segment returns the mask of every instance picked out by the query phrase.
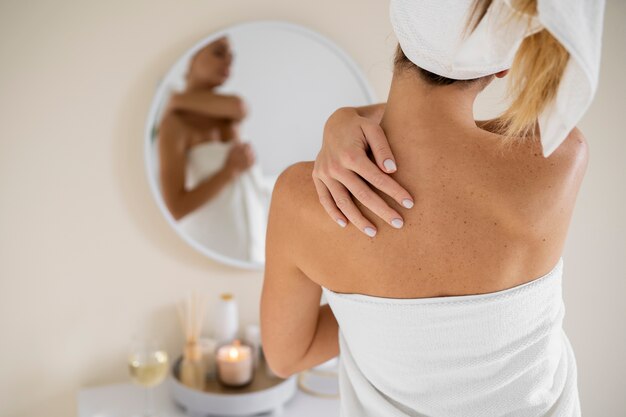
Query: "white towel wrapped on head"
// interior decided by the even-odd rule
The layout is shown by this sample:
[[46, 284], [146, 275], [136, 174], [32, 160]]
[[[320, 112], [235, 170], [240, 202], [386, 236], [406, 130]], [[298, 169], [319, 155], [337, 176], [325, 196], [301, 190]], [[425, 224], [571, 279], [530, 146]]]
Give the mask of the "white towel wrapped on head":
[[588, 108], [597, 89], [599, 71], [604, 0], [537, 0], [537, 15], [514, 18], [521, 15], [513, 7], [513, 0], [494, 0], [476, 29], [467, 36], [466, 26], [475, 0], [390, 0], [390, 15], [392, 26], [404, 53], [417, 66], [441, 76], [459, 80], [483, 77], [510, 68], [514, 57], [524, 38], [545, 28], [561, 43], [571, 55], [558, 89], [556, 99], [548, 105], [539, 118], [539, 124], [544, 156], [549, 156], [563, 141], [579, 121]]

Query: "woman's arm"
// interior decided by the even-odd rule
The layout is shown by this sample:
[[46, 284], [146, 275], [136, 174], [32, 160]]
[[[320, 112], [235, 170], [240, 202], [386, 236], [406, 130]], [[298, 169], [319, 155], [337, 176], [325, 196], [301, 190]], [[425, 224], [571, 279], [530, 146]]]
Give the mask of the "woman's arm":
[[[263, 349], [270, 367], [278, 376], [285, 377], [323, 363], [339, 354], [338, 335], [338, 324], [328, 304], [320, 307], [321, 287], [306, 276], [298, 267], [294, 259], [294, 248], [301, 237], [301, 230], [293, 225], [297, 224], [298, 200], [294, 195], [302, 182], [297, 170], [291, 166], [279, 176], [273, 191], [267, 229], [266, 244], [265, 274], [261, 300], [261, 329]], [[307, 180], [310, 181], [310, 170]]]
[[[388, 175], [397, 169], [390, 147], [380, 124], [386, 103], [381, 103], [357, 108], [343, 107], [334, 112], [327, 121], [324, 130], [323, 146], [316, 159], [313, 174], [314, 183], [321, 203], [326, 211], [340, 226], [345, 227], [349, 219], [357, 228], [370, 236], [376, 232], [376, 227], [362, 213], [353, 202], [351, 195], [355, 196], [364, 206], [396, 228], [402, 226], [402, 216], [371, 189], [371, 185], [387, 194], [405, 208], [412, 208], [413, 200], [409, 193]], [[372, 162], [368, 156], [368, 151], [372, 152], [376, 163]]]
[[176, 93], [171, 96], [168, 103], [168, 112], [187, 111], [201, 114], [217, 118], [224, 118], [235, 121], [240, 121], [244, 119], [247, 113], [246, 105], [240, 97], [233, 95], [227, 95], [219, 94], [209, 91], [192, 91], [190, 92]]
[[186, 151], [186, 145], [180, 137], [181, 129], [176, 127], [177, 122], [170, 118], [162, 125], [159, 136], [160, 182], [165, 204], [175, 219], [179, 220], [212, 199], [228, 184], [238, 175], [250, 166], [255, 159], [248, 144], [240, 143], [234, 144], [222, 168], [190, 190], [185, 189]]

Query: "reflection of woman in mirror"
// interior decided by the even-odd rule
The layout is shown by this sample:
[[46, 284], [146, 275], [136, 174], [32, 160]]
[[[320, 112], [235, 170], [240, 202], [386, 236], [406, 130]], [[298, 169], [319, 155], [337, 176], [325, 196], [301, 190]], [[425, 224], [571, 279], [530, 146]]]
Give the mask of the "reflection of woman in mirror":
[[167, 105], [159, 127], [159, 160], [161, 189], [166, 206], [184, 233], [205, 248], [238, 260], [263, 262], [265, 218], [269, 196], [256, 182], [258, 167], [253, 167], [255, 158], [249, 144], [240, 141], [238, 126], [246, 115], [246, 108], [242, 99], [236, 95], [219, 93], [216, 89], [224, 84], [230, 75], [233, 54], [228, 38], [224, 36], [206, 45], [193, 56], [188, 66], [185, 89], [171, 96]]
[[202, 48], [191, 60], [187, 75], [185, 92], [175, 94], [171, 97], [160, 125], [159, 136], [160, 178], [164, 200], [173, 217], [178, 220], [195, 210], [213, 198], [230, 182], [238, 175], [252, 165], [254, 160], [252, 152], [248, 144], [236, 143], [230, 148], [226, 159], [220, 169], [198, 182], [191, 188], [187, 188], [186, 174], [188, 174], [188, 152], [197, 146], [208, 143], [238, 141], [237, 125], [245, 116], [245, 107], [241, 98], [233, 95], [225, 95], [214, 92], [215, 88], [223, 84], [229, 76], [233, 57], [227, 37], [222, 37]]

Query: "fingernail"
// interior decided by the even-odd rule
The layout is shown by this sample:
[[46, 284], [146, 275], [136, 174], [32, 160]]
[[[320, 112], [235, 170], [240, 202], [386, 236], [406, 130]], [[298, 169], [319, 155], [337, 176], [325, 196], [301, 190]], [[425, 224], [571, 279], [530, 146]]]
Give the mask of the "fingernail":
[[413, 207], [414, 205], [413, 201], [409, 199], [403, 199], [402, 202], [402, 204], [404, 207], [409, 209]]
[[383, 161], [383, 164], [387, 172], [391, 172], [396, 171], [397, 168], [395, 163], [394, 161], [390, 159], [387, 159]]
[[374, 228], [367, 226], [369, 227], [365, 227], [364, 232], [370, 237], [374, 237], [376, 234], [376, 230]]
[[336, 221], [342, 228], [346, 227], [347, 224], [345, 220], [341, 219], [337, 219]]
[[394, 227], [399, 229], [400, 228], [403, 226], [403, 220], [399, 218], [395, 218], [391, 221], [391, 225]]

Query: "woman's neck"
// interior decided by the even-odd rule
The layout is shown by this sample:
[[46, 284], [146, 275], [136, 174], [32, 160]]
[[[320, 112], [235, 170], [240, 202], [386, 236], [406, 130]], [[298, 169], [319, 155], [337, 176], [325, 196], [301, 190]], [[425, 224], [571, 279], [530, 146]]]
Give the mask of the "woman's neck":
[[417, 132], [431, 131], [436, 132], [446, 132], [470, 129], [477, 129], [473, 113], [473, 105], [480, 88], [472, 85], [468, 86], [451, 85], [445, 86], [433, 86], [428, 84], [412, 71], [405, 70], [395, 72], [393, 77], [386, 107], [380, 124], [388, 137], [404, 137], [413, 135]]

